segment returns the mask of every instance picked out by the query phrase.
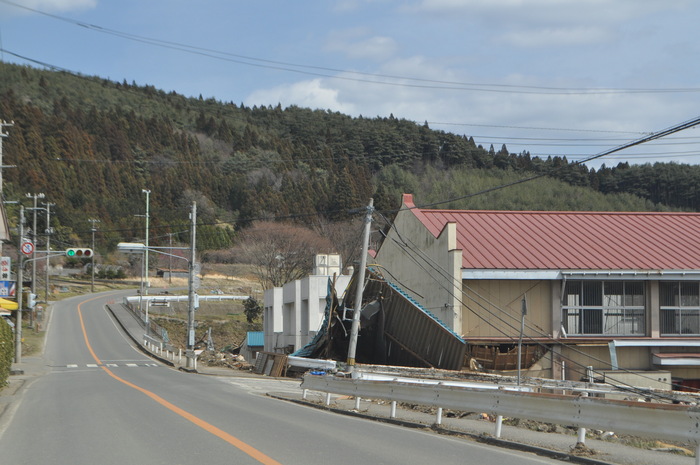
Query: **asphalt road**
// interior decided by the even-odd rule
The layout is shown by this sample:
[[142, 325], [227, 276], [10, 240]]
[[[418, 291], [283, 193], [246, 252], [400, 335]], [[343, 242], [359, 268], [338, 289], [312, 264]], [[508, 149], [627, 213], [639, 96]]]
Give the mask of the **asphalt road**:
[[[413, 464], [438, 463], [523, 465], [562, 463], [526, 453], [501, 449], [469, 441], [357, 418], [339, 415], [278, 400], [262, 395], [269, 386], [263, 381], [242, 380], [238, 382], [223, 378], [184, 373], [158, 363], [136, 350], [103, 306], [118, 293], [97, 294], [54, 303], [44, 354], [46, 373], [36, 378], [23, 390], [20, 402], [0, 419], [0, 462], [4, 464], [68, 464], [72, 465], [117, 464], [273, 464], [300, 465]], [[288, 381], [283, 388], [296, 389], [298, 382]]]

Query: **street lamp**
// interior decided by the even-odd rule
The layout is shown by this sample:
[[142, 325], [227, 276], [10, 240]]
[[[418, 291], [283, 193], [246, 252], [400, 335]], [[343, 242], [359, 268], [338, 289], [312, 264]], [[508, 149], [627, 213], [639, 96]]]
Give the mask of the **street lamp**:
[[[149, 221], [150, 217], [149, 213], [150, 201], [150, 195], [151, 191], [147, 189], [142, 189], [142, 193], [146, 193], [146, 215], [145, 213], [146, 223], [145, 245], [148, 250], [149, 244]], [[149, 255], [146, 251], [145, 258], [145, 271], [146, 281], [145, 285], [146, 289], [145, 291], [146, 295], [148, 294], [149, 280], [148, 281], [149, 271]]]
[[186, 356], [187, 360], [187, 368], [194, 368], [194, 343], [195, 337], [194, 322], [195, 324], [194, 316], [196, 296], [195, 295], [195, 262], [196, 240], [196, 202], [192, 202], [192, 209], [190, 217], [191, 221], [191, 243], [189, 248], [190, 254], [189, 259], [184, 257], [163, 251], [164, 250], [188, 250], [187, 248], [179, 247], [149, 247], [142, 243], [126, 242], [119, 243], [116, 250], [126, 253], [141, 253], [146, 255], [150, 252], [156, 253], [188, 261], [188, 268], [189, 272], [188, 281], [188, 323], [187, 346]]

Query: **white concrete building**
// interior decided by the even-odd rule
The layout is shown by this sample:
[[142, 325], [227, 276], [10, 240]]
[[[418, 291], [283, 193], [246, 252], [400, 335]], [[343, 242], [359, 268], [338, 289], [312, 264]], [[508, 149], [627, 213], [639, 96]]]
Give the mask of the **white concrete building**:
[[339, 254], [316, 255], [314, 273], [308, 277], [288, 283], [283, 286], [266, 290], [264, 294], [264, 311], [263, 316], [264, 352], [291, 353], [303, 347], [313, 339], [323, 321], [329, 279], [336, 275], [335, 288], [338, 296], [342, 296], [349, 283], [352, 273], [345, 275], [340, 275], [341, 268]]

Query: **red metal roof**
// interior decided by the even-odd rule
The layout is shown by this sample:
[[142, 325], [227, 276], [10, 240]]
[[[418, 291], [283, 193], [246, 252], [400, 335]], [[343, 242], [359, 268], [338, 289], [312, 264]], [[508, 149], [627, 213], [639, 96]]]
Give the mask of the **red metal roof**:
[[700, 270], [700, 213], [638, 212], [573, 212], [445, 210], [416, 208], [411, 194], [404, 194], [404, 203], [436, 238], [448, 223], [456, 223], [458, 248], [463, 250], [463, 269], [548, 270]]

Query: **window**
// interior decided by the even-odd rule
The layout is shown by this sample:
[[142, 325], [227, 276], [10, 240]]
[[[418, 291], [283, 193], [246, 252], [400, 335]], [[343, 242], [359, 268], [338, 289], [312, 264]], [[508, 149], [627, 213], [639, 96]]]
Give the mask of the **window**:
[[567, 281], [565, 286], [562, 310], [562, 322], [567, 333], [571, 335], [644, 335], [646, 330], [645, 325], [645, 305], [644, 282], [636, 281]]
[[700, 334], [700, 283], [691, 281], [683, 281], [679, 282], [661, 282], [659, 291], [660, 293], [660, 331], [662, 335], [696, 335]]

